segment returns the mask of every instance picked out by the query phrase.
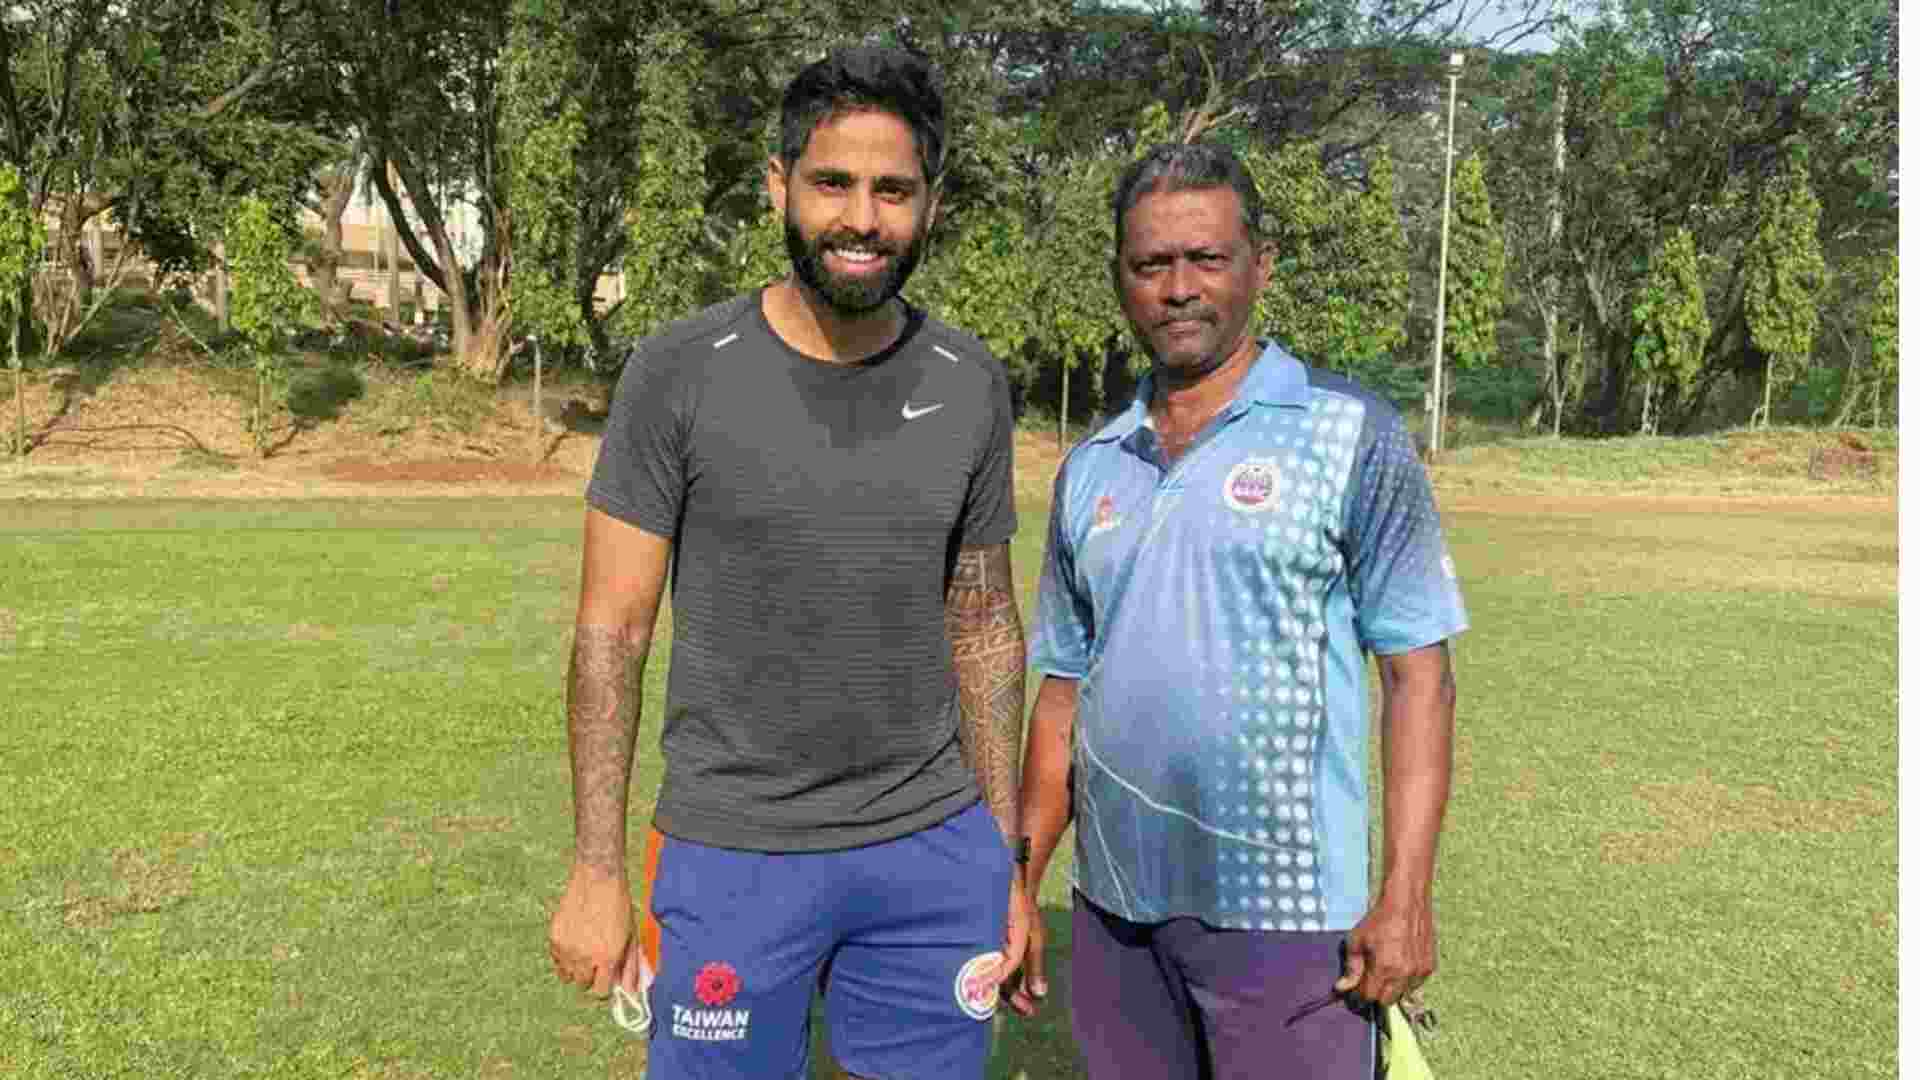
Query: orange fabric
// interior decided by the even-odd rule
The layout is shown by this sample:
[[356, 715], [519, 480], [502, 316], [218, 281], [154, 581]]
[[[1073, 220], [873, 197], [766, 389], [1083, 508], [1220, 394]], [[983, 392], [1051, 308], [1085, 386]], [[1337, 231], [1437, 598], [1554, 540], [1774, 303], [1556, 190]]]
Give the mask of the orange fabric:
[[651, 909], [651, 894], [658, 871], [664, 836], [656, 829], [649, 828], [644, 853], [636, 899], [639, 917], [639, 938], [643, 957], [650, 973], [658, 973], [661, 942], [661, 929]]

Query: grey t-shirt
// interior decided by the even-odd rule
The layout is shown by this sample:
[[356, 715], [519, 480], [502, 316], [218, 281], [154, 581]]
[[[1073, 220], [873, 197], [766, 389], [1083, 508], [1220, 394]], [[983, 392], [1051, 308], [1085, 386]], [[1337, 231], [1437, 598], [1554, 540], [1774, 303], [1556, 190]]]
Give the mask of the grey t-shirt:
[[665, 768], [654, 824], [668, 835], [713, 846], [764, 851], [826, 851], [891, 840], [942, 820], [979, 797], [958, 741], [957, 687], [944, 620], [946, 582], [956, 546], [1006, 543], [1016, 529], [1011, 471], [1011, 402], [1004, 369], [977, 340], [914, 311], [896, 345], [860, 366], [830, 366], [793, 351], [771, 329], [753, 292], [679, 322], [634, 348], [621, 378], [586, 498], [593, 507], [675, 543], [672, 583], [673, 643], [662, 744]]

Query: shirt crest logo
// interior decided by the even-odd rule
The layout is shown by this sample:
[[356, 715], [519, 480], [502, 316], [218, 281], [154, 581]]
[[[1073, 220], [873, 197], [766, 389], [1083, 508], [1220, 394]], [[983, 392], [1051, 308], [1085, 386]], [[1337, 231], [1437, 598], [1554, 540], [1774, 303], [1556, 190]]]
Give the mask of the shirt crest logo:
[[1228, 473], [1223, 486], [1223, 497], [1229, 507], [1239, 512], [1254, 513], [1272, 509], [1277, 501], [1279, 485], [1278, 459], [1253, 457], [1236, 464]]
[[1097, 501], [1089, 536], [1096, 536], [1116, 528], [1120, 523], [1120, 518], [1113, 498], [1109, 495], [1102, 495]]

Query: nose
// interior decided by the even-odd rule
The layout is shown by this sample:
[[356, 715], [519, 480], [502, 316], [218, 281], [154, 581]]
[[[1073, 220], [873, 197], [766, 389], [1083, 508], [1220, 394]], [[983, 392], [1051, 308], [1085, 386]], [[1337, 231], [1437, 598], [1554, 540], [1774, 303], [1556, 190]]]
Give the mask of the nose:
[[844, 229], [862, 236], [868, 235], [874, 231], [878, 222], [877, 204], [872, 192], [864, 187], [855, 185], [848, 193], [841, 206], [841, 223]]
[[1199, 274], [1187, 261], [1176, 259], [1165, 276], [1165, 290], [1163, 294], [1163, 302], [1172, 307], [1184, 306], [1199, 297]]

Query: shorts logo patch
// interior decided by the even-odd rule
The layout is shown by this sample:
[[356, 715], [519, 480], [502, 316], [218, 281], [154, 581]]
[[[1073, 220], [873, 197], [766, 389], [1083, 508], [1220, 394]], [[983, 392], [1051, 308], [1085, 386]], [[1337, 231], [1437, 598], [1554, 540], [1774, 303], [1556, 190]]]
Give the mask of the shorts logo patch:
[[997, 1007], [999, 986], [993, 977], [1003, 957], [997, 951], [978, 955], [962, 966], [955, 980], [955, 997], [963, 1012], [975, 1021], [985, 1021], [993, 1016]]
[[1096, 536], [1115, 528], [1121, 523], [1113, 497], [1103, 494], [1097, 501], [1093, 521], [1089, 535]]
[[695, 985], [696, 994], [703, 1003], [713, 1008], [722, 1008], [731, 1003], [742, 986], [736, 970], [730, 965], [719, 961], [705, 965], [696, 976]]
[[678, 1038], [706, 1042], [729, 1042], [746, 1040], [749, 1031], [750, 1009], [727, 1009], [743, 987], [734, 967], [723, 962], [714, 962], [703, 966], [694, 978], [694, 993], [706, 1008], [691, 1008], [677, 1003], [672, 1005], [672, 1035]]
[[1230, 470], [1223, 485], [1223, 494], [1226, 504], [1236, 511], [1252, 513], [1271, 509], [1278, 500], [1279, 470], [1277, 459], [1254, 457], [1240, 462]]

